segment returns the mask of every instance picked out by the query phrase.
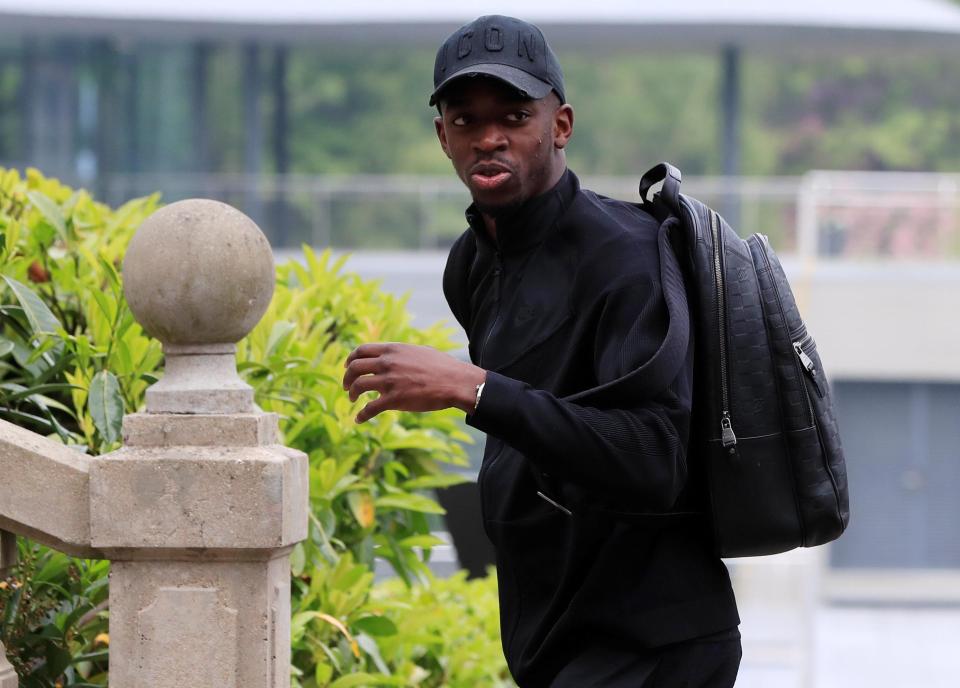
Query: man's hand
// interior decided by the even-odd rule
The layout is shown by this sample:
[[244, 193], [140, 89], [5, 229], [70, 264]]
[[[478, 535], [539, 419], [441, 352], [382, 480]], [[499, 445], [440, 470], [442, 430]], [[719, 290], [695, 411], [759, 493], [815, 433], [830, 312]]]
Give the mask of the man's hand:
[[377, 391], [380, 397], [368, 403], [357, 415], [356, 422], [362, 423], [386, 410], [397, 410], [423, 412], [455, 407], [469, 414], [473, 411], [476, 398], [476, 386], [485, 380], [487, 371], [429, 347], [397, 343], [372, 343], [359, 346], [345, 360], [346, 372], [343, 379], [343, 388], [349, 391], [350, 400], [355, 401], [364, 392]]

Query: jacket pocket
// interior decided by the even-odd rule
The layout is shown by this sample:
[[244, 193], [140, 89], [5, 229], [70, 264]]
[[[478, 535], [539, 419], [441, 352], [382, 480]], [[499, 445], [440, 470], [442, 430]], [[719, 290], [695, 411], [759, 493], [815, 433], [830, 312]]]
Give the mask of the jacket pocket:
[[535, 514], [513, 521], [489, 521], [488, 527], [497, 544], [502, 628], [504, 652], [512, 665], [521, 659], [518, 655], [526, 649], [534, 650], [552, 626], [555, 619], [563, 610], [552, 607], [562, 584], [574, 519], [542, 500], [536, 500], [540, 503]]

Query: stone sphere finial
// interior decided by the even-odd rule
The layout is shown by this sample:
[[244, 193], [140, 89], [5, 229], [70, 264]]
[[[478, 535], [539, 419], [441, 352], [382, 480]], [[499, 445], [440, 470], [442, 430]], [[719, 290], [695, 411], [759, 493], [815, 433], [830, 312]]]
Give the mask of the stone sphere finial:
[[251, 219], [231, 206], [213, 200], [193, 199], [173, 203], [150, 215], [129, 243], [123, 266], [124, 289], [131, 311], [147, 333], [163, 342], [165, 368], [163, 377], [146, 391], [147, 413], [219, 414], [256, 412], [252, 389], [236, 375], [235, 344], [250, 332], [263, 315], [272, 298], [275, 275], [273, 255], [266, 237]]
[[272, 252], [264, 234], [248, 216], [226, 204], [208, 199], [190, 199], [174, 203], [155, 212], [142, 224], [129, 244], [123, 266], [124, 291], [132, 313], [147, 333], [168, 345], [234, 344], [248, 334], [262, 317], [272, 297], [274, 286], [274, 265]]

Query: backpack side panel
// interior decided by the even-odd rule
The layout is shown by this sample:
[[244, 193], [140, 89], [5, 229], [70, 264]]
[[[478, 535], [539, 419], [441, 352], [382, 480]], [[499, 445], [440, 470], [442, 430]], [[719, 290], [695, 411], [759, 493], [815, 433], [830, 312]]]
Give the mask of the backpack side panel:
[[814, 341], [801, 317], [793, 294], [781, 265], [765, 237], [754, 235], [748, 242], [758, 268], [767, 314], [767, 327], [773, 341], [779, 379], [782, 386], [780, 397], [786, 442], [791, 458], [803, 522], [804, 546], [813, 546], [833, 540], [843, 532], [848, 521], [849, 513], [845, 464], [829, 386]]

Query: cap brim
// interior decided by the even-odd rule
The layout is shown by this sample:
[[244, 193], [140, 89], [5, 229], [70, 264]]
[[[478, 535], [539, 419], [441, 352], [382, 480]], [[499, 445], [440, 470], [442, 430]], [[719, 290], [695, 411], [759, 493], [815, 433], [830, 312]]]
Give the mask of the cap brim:
[[449, 76], [436, 87], [430, 97], [429, 106], [435, 105], [439, 99], [440, 93], [452, 83], [465, 77], [476, 76], [488, 76], [499, 80], [520, 91], [523, 95], [536, 100], [544, 97], [554, 88], [549, 84], [518, 68], [506, 65], [492, 63], [488, 64], [481, 63], [469, 66]]

